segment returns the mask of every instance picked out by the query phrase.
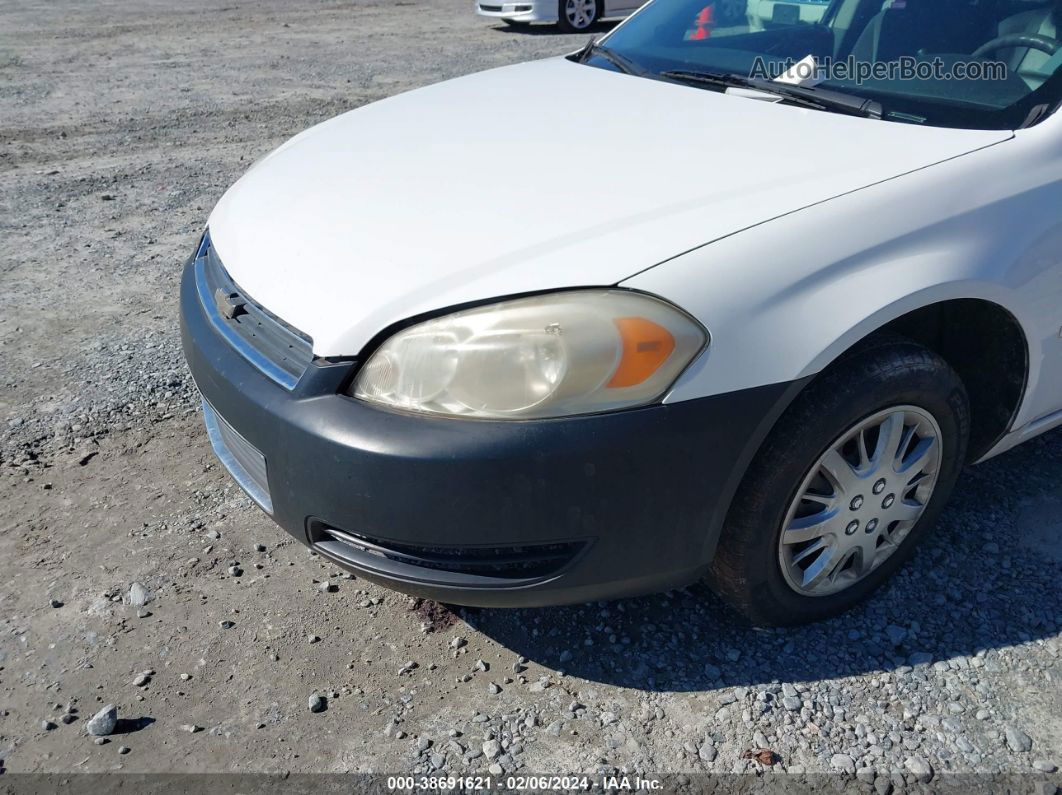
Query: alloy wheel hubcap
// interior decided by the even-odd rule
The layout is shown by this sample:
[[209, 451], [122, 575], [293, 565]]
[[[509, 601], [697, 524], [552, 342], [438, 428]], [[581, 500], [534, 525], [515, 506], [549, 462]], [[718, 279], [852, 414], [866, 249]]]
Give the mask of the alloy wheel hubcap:
[[566, 5], [566, 15], [567, 19], [572, 26], [579, 29], [587, 28], [594, 22], [596, 15], [596, 0], [567, 0]]
[[898, 549], [924, 512], [936, 487], [942, 440], [939, 425], [927, 411], [913, 406], [897, 406], [877, 413], [852, 427], [833, 442], [810, 469], [787, 511], [779, 541], [779, 563], [790, 588], [805, 596], [823, 597], [840, 592], [863, 580]]

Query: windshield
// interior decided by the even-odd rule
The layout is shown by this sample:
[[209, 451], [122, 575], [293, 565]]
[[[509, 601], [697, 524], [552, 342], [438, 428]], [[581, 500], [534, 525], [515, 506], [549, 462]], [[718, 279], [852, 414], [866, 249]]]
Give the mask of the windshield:
[[[677, 79], [689, 72], [783, 82], [800, 87], [803, 94], [838, 92], [880, 103], [883, 120], [948, 127], [987, 129], [1012, 129], [1031, 125], [1052, 113], [1062, 97], [1062, 0], [718, 0], [654, 0], [604, 39], [605, 53], [587, 50], [586, 63], [615, 70], [618, 63], [634, 64], [641, 76]], [[727, 90], [724, 84], [704, 81], [695, 84], [708, 90]]]

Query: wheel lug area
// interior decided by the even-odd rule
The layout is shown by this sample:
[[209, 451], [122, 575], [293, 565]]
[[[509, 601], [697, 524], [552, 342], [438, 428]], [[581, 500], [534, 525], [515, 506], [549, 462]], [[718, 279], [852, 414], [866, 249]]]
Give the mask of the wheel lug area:
[[856, 495], [852, 500], [850, 504], [850, 508], [852, 511], [856, 511], [860, 509], [863, 505], [865, 501], [864, 497], [861, 495]]
[[885, 489], [887, 484], [886, 479], [882, 478], [874, 483], [872, 490], [874, 495], [880, 495]]
[[894, 494], [888, 494], [884, 499], [882, 503], [882, 508], [886, 510], [890, 509], [894, 504], [896, 499]]
[[879, 525], [879, 520], [876, 518], [869, 521], [865, 527], [865, 531], [867, 534], [871, 534], [875, 532]]
[[850, 536], [855, 534], [859, 529], [861, 523], [857, 520], [852, 520], [848, 525], [845, 531], [846, 535]]

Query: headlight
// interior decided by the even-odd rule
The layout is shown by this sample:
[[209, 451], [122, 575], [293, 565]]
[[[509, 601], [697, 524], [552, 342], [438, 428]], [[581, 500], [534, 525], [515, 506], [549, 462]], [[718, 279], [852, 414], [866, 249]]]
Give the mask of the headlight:
[[410, 327], [392, 336], [374, 353], [356, 377], [351, 393], [357, 398], [408, 410], [470, 417], [516, 419], [567, 416], [642, 405], [659, 398], [706, 345], [709, 335], [694, 319], [661, 300], [638, 293], [615, 289], [572, 291], [512, 300], [459, 312]]

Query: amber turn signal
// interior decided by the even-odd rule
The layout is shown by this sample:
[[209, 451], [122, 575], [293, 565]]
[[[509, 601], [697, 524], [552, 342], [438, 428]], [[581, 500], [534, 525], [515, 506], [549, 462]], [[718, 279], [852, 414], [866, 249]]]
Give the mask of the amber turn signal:
[[641, 317], [622, 317], [614, 319], [614, 323], [619, 330], [622, 341], [622, 351], [621, 358], [616, 370], [607, 386], [611, 388], [618, 388], [634, 386], [644, 382], [652, 376], [675, 350], [675, 340], [671, 333], [659, 324]]

